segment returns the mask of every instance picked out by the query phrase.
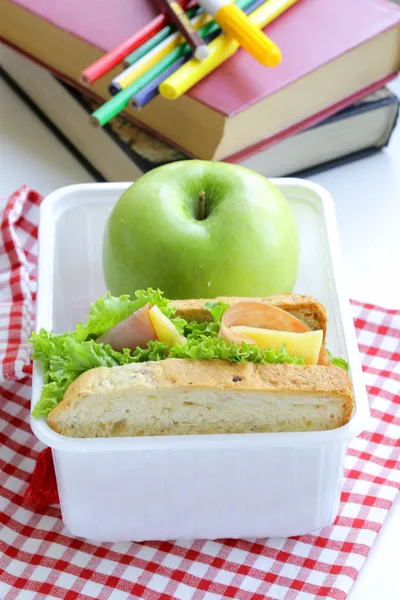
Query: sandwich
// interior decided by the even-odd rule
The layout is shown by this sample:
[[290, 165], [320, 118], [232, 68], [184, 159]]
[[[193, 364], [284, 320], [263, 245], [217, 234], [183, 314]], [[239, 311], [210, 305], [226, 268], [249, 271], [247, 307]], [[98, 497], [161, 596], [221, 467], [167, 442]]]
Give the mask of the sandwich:
[[136, 292], [135, 297], [106, 295], [92, 305], [86, 323], [79, 323], [73, 332], [57, 334], [43, 329], [32, 334], [33, 358], [43, 364], [44, 383], [41, 395], [33, 409], [33, 416], [47, 417], [49, 426], [60, 435], [81, 438], [132, 436], [152, 436], [200, 434], [321, 431], [339, 428], [350, 420], [354, 405], [351, 382], [344, 359], [332, 357], [326, 347], [327, 316], [324, 307], [311, 296], [284, 294], [263, 298], [224, 298], [168, 301], [159, 290], [148, 289]]

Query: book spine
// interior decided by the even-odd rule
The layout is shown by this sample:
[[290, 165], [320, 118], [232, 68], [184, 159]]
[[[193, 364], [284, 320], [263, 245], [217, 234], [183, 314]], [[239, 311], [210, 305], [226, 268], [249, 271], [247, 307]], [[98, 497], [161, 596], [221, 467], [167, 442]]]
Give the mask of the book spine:
[[339, 111], [343, 109], [347, 106], [361, 99], [385, 86], [389, 82], [397, 76], [393, 73], [383, 78], [355, 93], [347, 98], [300, 122], [263, 141], [259, 142], [248, 148], [235, 153], [224, 159], [228, 162], [235, 163], [240, 163], [242, 160], [247, 159], [261, 151], [267, 149], [277, 143], [291, 136], [299, 133], [314, 126], [322, 123]]
[[400, 99], [396, 98], [397, 102], [397, 109], [391, 126], [388, 130], [386, 138], [384, 139], [378, 148], [382, 148], [386, 147], [389, 143], [393, 133], [398, 123], [400, 111]]

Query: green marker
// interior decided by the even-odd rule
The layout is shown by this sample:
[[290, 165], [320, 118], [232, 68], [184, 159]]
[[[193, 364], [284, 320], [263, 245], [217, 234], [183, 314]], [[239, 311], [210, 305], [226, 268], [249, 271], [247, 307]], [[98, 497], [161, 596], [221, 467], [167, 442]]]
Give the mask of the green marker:
[[172, 64], [180, 57], [191, 53], [191, 49], [189, 45], [184, 43], [174, 49], [158, 63], [152, 67], [135, 81], [126, 88], [120, 91], [91, 115], [91, 120], [92, 124], [103, 126], [109, 122], [114, 117], [126, 108], [129, 103], [130, 99]]
[[[155, 35], [130, 54], [124, 59], [127, 63], [131, 65], [137, 62], [141, 58], [170, 35], [176, 32], [176, 27], [173, 25], [168, 25], [162, 29]], [[200, 10], [200, 8], [194, 8], [187, 12], [188, 19], [193, 18]]]

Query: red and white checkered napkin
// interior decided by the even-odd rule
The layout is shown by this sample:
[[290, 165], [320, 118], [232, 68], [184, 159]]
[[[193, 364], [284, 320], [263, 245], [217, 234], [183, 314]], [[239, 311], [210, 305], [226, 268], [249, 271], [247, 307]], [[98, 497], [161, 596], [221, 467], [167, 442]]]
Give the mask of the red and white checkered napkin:
[[159, 599], [210, 600], [224, 597], [245, 600], [269, 599], [292, 600], [301, 592], [304, 599], [324, 598], [345, 599], [400, 488], [400, 394], [400, 312], [354, 302], [352, 306], [372, 412], [369, 428], [350, 445], [340, 511], [334, 525], [309, 535], [286, 539], [232, 540], [156, 543], [93, 544], [72, 538], [63, 526], [58, 506], [32, 511], [23, 495], [42, 446], [31, 433], [29, 424], [30, 372], [26, 339], [29, 331], [35, 292], [35, 263], [38, 208], [40, 196], [25, 187], [10, 198], [2, 218], [0, 246], [0, 325], [1, 373], [4, 380], [0, 385], [1, 465], [0, 599], [9, 600], [79, 599], [120, 600], [131, 598]]

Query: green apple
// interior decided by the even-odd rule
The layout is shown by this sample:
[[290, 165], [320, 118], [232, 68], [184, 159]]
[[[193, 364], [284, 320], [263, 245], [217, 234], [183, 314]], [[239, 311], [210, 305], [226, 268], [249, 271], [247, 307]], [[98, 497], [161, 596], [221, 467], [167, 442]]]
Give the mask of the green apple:
[[181, 299], [219, 296], [261, 296], [292, 291], [296, 278], [299, 255], [299, 242], [295, 219], [283, 194], [264, 177], [246, 168], [221, 162], [190, 160], [173, 163], [151, 170], [126, 190], [114, 206], [106, 225], [103, 244], [103, 270], [107, 287], [113, 295], [132, 294], [136, 290], [151, 287], [161, 289], [169, 299]]

